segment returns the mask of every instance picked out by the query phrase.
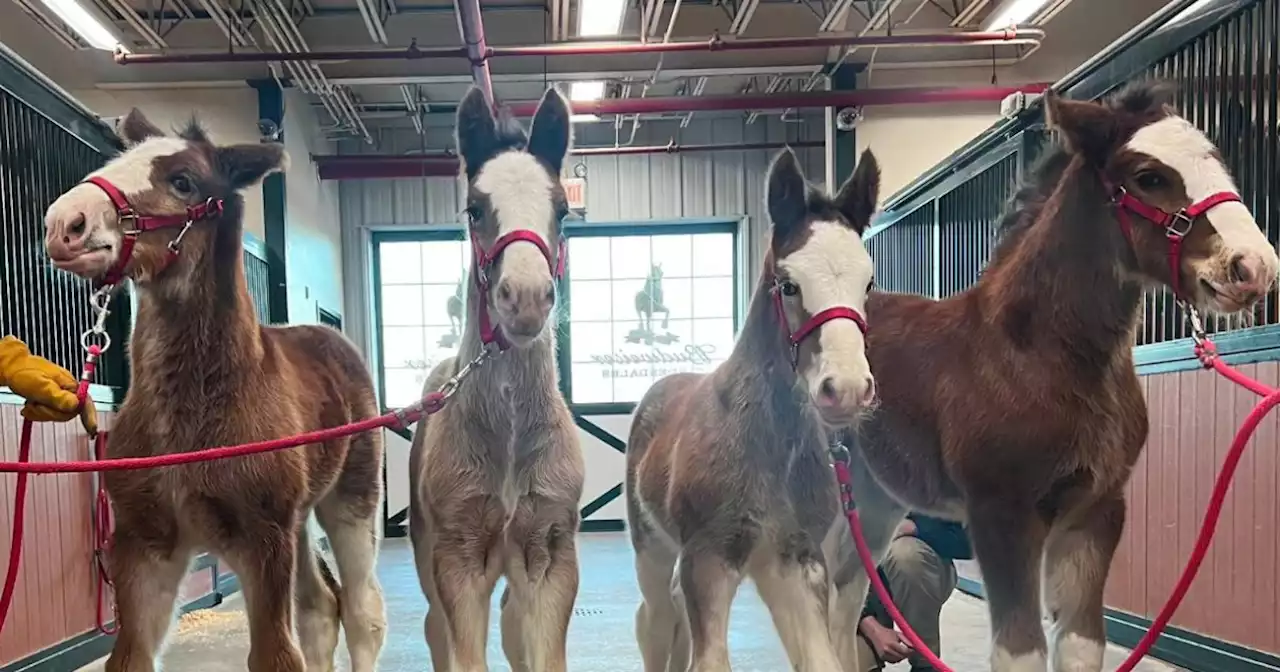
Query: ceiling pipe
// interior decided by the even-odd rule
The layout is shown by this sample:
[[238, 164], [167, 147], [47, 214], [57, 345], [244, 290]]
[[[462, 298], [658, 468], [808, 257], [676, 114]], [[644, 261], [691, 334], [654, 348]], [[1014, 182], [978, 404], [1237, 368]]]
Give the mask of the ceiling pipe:
[[491, 75], [487, 58], [491, 50], [487, 45], [479, 0], [454, 0], [461, 38], [466, 46], [465, 52], [471, 64], [473, 83], [481, 89], [486, 100], [492, 109], [495, 102]]
[[[349, 155], [312, 155], [321, 179], [330, 180], [375, 179], [425, 177], [453, 177], [458, 174], [460, 166], [458, 158], [451, 154], [415, 155], [353, 154]], [[693, 144], [683, 145], [672, 142], [665, 145], [575, 148], [570, 154], [578, 156], [669, 154], [700, 152], [774, 150], [789, 147], [795, 149], [821, 148], [825, 144], [820, 141], [801, 141], [793, 143], [773, 142], [721, 144]]]
[[[818, 91], [780, 94], [766, 93], [688, 97], [677, 96], [667, 97], [602, 99], [591, 101], [571, 101], [573, 114], [593, 114], [599, 116], [623, 114], [650, 114], [683, 112], [772, 110], [833, 107], [981, 102], [997, 102], [1016, 92], [1039, 94], [1050, 86], [1044, 82], [1012, 86], [959, 87], [911, 87], [868, 89], [844, 91]], [[516, 117], [532, 117], [537, 107], [537, 101], [521, 101], [506, 105]]]
[[484, 41], [483, 27], [479, 24], [478, 0], [455, 0], [459, 13], [459, 23], [467, 46], [423, 48], [413, 44], [403, 49], [365, 49], [293, 52], [255, 52], [115, 53], [115, 62], [122, 65], [147, 64], [277, 62], [300, 61], [325, 62], [466, 58], [471, 60], [476, 83], [484, 88], [483, 81], [492, 86], [488, 66], [488, 59], [514, 57], [600, 56], [692, 52], [720, 52], [841, 47], [911, 47], [915, 46], [1024, 44], [1037, 46], [1046, 34], [1043, 30], [1023, 28], [991, 31], [920, 33], [886, 35], [823, 35], [803, 37], [725, 39], [717, 35], [705, 40], [637, 43], [629, 42], [575, 42], [490, 48]]

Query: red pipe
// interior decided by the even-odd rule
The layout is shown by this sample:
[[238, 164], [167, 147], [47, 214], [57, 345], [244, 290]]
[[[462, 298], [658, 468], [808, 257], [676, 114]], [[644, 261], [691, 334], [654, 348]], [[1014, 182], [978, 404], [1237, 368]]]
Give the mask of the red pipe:
[[[1050, 83], [1034, 83], [1017, 86], [969, 87], [913, 87], [870, 89], [847, 91], [819, 91], [779, 94], [762, 93], [687, 97], [616, 98], [572, 102], [573, 113], [598, 115], [645, 114], [680, 112], [768, 110], [808, 108], [999, 101], [1016, 92], [1039, 94], [1049, 87]], [[507, 105], [513, 114], [520, 117], [533, 116], [537, 102], [523, 101]]]
[[368, 49], [297, 52], [239, 52], [137, 53], [115, 52], [115, 62], [121, 65], [144, 64], [275, 62], [302, 61], [308, 62], [469, 58], [475, 66], [486, 63], [488, 59], [503, 57], [597, 56], [603, 55], [650, 54], [678, 52], [731, 51], [844, 47], [874, 47], [1037, 42], [1045, 36], [1044, 31], [1036, 29], [1010, 29], [1002, 31], [982, 31], [860, 36], [852, 35], [829, 35], [805, 37], [723, 39], [718, 34], [707, 40], [660, 42], [579, 42], [501, 47], [489, 47], [480, 39], [474, 39], [470, 46], [421, 48], [413, 44], [404, 49]]
[[466, 55], [471, 64], [473, 83], [480, 88], [490, 108], [494, 107], [495, 99], [489, 64], [484, 55], [491, 51], [487, 45], [479, 0], [455, 0], [455, 14], [458, 20], [460, 35], [466, 46]]
[[[313, 155], [321, 179], [347, 180], [352, 179], [375, 179], [417, 177], [452, 177], [457, 175], [460, 167], [457, 158], [449, 153], [427, 155], [391, 155], [381, 154]], [[789, 147], [796, 149], [821, 148], [825, 144], [820, 141], [799, 141], [794, 143], [772, 142], [726, 144], [675, 144], [643, 146], [595, 147], [578, 148], [571, 151], [574, 156], [628, 155], [727, 151], [774, 150]]]

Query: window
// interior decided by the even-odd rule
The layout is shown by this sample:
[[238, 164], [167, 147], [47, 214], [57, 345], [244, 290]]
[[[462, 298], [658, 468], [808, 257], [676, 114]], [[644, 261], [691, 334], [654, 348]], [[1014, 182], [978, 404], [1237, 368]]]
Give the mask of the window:
[[[567, 398], [574, 404], [636, 403], [656, 380], [676, 372], [707, 372], [726, 359], [733, 346], [737, 325], [736, 223], [690, 225], [567, 227], [569, 270], [561, 291], [559, 358]], [[465, 293], [471, 251], [461, 231], [376, 234], [374, 240], [382, 404], [395, 409], [420, 399], [427, 375], [441, 361], [456, 354], [465, 318]]]
[[680, 233], [676, 226], [672, 232], [649, 235], [618, 235], [606, 228], [569, 237], [569, 274], [567, 286], [569, 308], [567, 353], [570, 395], [573, 404], [637, 402], [656, 380], [676, 372], [708, 372], [729, 356], [736, 332], [735, 238], [731, 224], [716, 232]]
[[407, 240], [400, 238], [375, 239], [379, 300], [378, 320], [381, 331], [381, 362], [384, 405], [395, 409], [419, 400], [427, 376], [437, 363], [457, 353], [464, 314], [465, 280], [470, 261], [470, 245], [457, 234], [457, 239]]

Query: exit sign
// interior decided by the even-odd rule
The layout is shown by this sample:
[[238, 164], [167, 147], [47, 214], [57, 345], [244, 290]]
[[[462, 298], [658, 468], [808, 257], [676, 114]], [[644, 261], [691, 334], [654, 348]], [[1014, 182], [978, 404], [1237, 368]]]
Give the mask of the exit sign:
[[585, 178], [573, 177], [571, 178], [562, 178], [562, 186], [564, 191], [568, 206], [571, 210], [584, 211], [586, 207], [586, 182]]

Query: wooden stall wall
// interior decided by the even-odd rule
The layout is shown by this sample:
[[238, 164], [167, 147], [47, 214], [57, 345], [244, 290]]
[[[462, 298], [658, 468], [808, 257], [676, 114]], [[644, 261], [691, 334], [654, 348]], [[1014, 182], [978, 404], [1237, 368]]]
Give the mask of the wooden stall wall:
[[[1112, 567], [1107, 593], [1108, 607], [1152, 619], [1165, 602], [1192, 549], [1219, 469], [1238, 427], [1260, 398], [1211, 372], [1196, 369], [1142, 376], [1150, 414], [1149, 441], [1129, 483], [1126, 533]], [[1262, 651], [1280, 652], [1280, 584], [1275, 580], [1280, 569], [1280, 536], [1275, 528], [1280, 507], [1280, 414], [1272, 413], [1263, 421], [1242, 460], [1217, 529], [1216, 537], [1199, 575], [1173, 621], [1175, 626]], [[1271, 386], [1280, 386], [1280, 361], [1240, 364], [1240, 371]]]
[[[110, 638], [94, 636], [97, 625], [97, 591], [91, 521], [94, 490], [90, 474], [69, 474], [30, 476], [26, 502], [24, 542], [14, 601], [0, 638], [0, 672], [61, 672], [103, 655], [110, 647]], [[90, 459], [89, 439], [77, 422], [62, 424], [39, 424], [33, 433], [31, 460], [36, 461], [66, 461]], [[202, 558], [194, 564], [177, 601], [186, 610], [219, 602], [218, 581], [227, 586], [226, 574], [219, 575], [216, 563]], [[6, 394], [0, 401], [0, 461], [17, 461], [22, 418], [16, 398]], [[7, 474], [0, 476], [0, 557], [6, 566], [10, 556], [16, 476]], [[114, 414], [107, 404], [98, 404], [101, 427], [109, 430]], [[103, 606], [107, 621], [113, 620], [110, 599]], [[68, 654], [61, 658], [50, 658], [57, 654]]]

